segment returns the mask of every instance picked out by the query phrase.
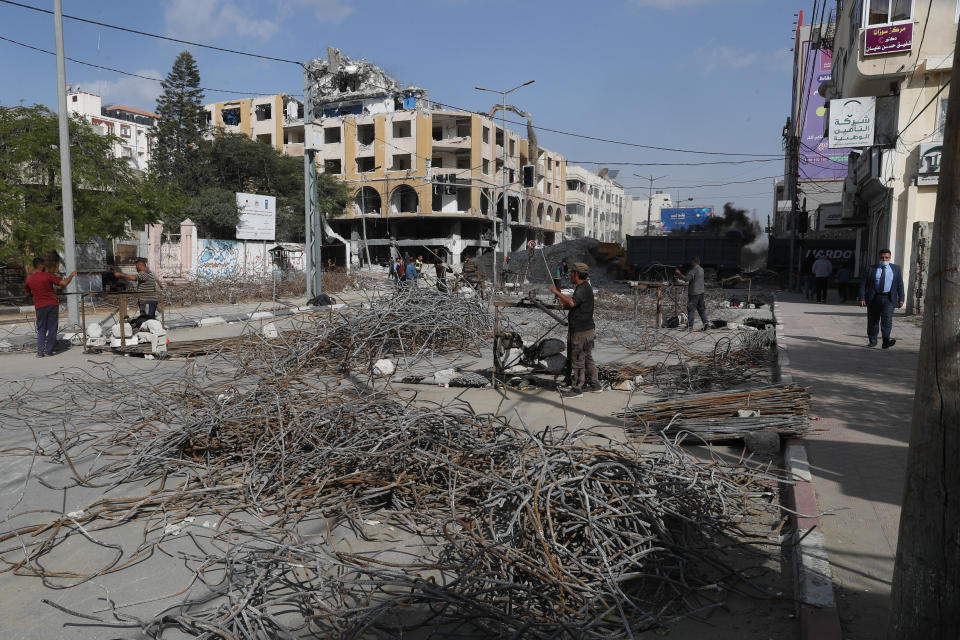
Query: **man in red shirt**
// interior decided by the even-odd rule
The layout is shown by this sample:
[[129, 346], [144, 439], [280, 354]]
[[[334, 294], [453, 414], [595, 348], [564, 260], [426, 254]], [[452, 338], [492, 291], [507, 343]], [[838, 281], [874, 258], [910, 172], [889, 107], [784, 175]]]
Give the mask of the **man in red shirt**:
[[46, 272], [46, 266], [42, 259], [36, 257], [32, 263], [36, 271], [26, 279], [25, 292], [33, 297], [36, 316], [37, 338], [37, 357], [52, 356], [57, 334], [59, 315], [59, 300], [52, 286], [67, 286], [76, 274], [75, 270], [65, 280], [61, 280], [55, 276]]

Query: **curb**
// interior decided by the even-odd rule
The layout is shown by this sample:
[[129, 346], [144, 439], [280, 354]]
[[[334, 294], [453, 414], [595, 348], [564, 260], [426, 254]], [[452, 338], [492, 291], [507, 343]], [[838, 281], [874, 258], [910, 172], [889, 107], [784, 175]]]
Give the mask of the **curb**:
[[35, 308], [31, 305], [29, 306], [7, 307], [0, 307], [0, 315], [21, 315], [33, 313], [35, 312]]
[[[273, 311], [257, 311], [249, 313], [229, 315], [207, 316], [185, 320], [169, 322], [164, 324], [166, 329], [195, 328], [274, 318], [295, 315], [300, 313], [333, 310], [338, 310], [355, 304], [338, 303], [333, 305], [321, 306], [299, 306], [280, 309]], [[28, 345], [36, 343], [36, 337], [21, 337], [10, 340], [0, 341], [0, 353], [21, 350]], [[56, 340], [71, 340], [83, 334], [71, 332], [59, 332]], [[34, 307], [29, 307], [31, 313]]]
[[[793, 532], [791, 536], [795, 594], [802, 640], [842, 640], [842, 632], [833, 587], [832, 573], [822, 531], [817, 502], [804, 439], [792, 438], [786, 441], [784, 456], [786, 470], [797, 480], [787, 488], [786, 504], [793, 512], [790, 516]], [[785, 332], [781, 321], [779, 301], [774, 297], [774, 319], [776, 323], [777, 372], [780, 384], [793, 384], [793, 378], [788, 350], [784, 344]]]

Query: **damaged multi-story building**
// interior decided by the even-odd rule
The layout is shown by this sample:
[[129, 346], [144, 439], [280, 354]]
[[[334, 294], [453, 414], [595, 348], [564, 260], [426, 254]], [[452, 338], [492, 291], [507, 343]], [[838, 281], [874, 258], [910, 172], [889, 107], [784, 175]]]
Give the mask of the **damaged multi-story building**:
[[[328, 212], [331, 227], [347, 243], [345, 259], [349, 263], [381, 263], [397, 255], [422, 255], [429, 261], [439, 258], [453, 264], [489, 251], [503, 241], [510, 250], [522, 249], [531, 239], [548, 246], [563, 239], [566, 185], [564, 157], [538, 146], [528, 115], [512, 107], [507, 109], [528, 118], [527, 138], [504, 128], [494, 115], [499, 107], [486, 114], [442, 107], [429, 101], [425, 90], [415, 87], [401, 88], [399, 82], [366, 60], [353, 61], [331, 49], [326, 59], [317, 59], [308, 64], [306, 136], [308, 148], [316, 152], [317, 171], [333, 175], [351, 187], [352, 201], [343, 212]], [[524, 165], [535, 167], [528, 171], [529, 187], [525, 189], [521, 178]], [[504, 180], [507, 184], [504, 208]]]
[[270, 145], [282, 153], [292, 156], [303, 156], [304, 131], [303, 112], [303, 103], [295, 98], [285, 94], [275, 94], [267, 96], [208, 104], [204, 106], [207, 134], [212, 136], [215, 131], [243, 134], [253, 139]]

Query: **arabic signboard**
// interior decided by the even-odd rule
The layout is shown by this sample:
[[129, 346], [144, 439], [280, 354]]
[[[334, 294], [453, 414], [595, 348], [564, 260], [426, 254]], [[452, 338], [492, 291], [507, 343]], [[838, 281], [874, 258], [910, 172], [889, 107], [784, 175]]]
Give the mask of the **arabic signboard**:
[[661, 209], [661, 223], [665, 231], [690, 227], [702, 224], [714, 213], [712, 207], [698, 207], [696, 208], [667, 208]]
[[937, 185], [939, 181], [939, 176], [943, 142], [939, 142], [925, 143], [921, 144], [919, 150], [919, 161], [917, 181], [917, 186], [926, 185]]
[[236, 200], [240, 215], [236, 231], [237, 239], [259, 240], [270, 241], [275, 240], [276, 197], [270, 196], [237, 192]]
[[824, 135], [826, 111], [825, 100], [818, 91], [820, 84], [831, 79], [832, 67], [832, 51], [815, 48], [811, 49], [808, 42], [804, 44], [806, 52], [802, 78], [810, 78], [811, 68], [814, 82], [807, 81], [804, 112], [802, 118], [802, 129], [800, 133], [799, 168], [800, 181], [813, 180], [840, 180], [847, 176], [847, 158], [850, 148], [829, 149], [827, 140]]
[[830, 101], [829, 146], [832, 149], [843, 147], [868, 147], [874, 145], [874, 138], [876, 103], [876, 97], [865, 97], [836, 99]]
[[865, 37], [864, 52], [865, 56], [905, 52], [909, 52], [912, 48], [913, 22], [899, 24], [865, 28]]

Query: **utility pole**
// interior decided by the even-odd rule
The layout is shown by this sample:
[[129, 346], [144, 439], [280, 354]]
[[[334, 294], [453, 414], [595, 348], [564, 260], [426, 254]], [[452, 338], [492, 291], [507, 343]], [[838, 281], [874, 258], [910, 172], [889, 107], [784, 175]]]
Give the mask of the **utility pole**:
[[654, 181], [669, 177], [666, 175], [657, 177], [649, 176], [642, 176], [638, 174], [633, 174], [637, 177], [649, 180], [648, 202], [647, 221], [645, 234], [643, 235], [649, 236], [650, 232], [652, 205], [653, 185]]
[[314, 215], [317, 210], [317, 183], [315, 147], [316, 143], [313, 127], [314, 111], [314, 100], [312, 82], [308, 65], [304, 64], [304, 125], [305, 135], [304, 158], [305, 210], [306, 295], [308, 300], [322, 293], [322, 270], [320, 252], [322, 240], [314, 236]]
[[[948, 105], [926, 292], [926, 300], [914, 398], [903, 504], [900, 519], [898, 544], [892, 584], [888, 640], [944, 640], [956, 638], [960, 624], [960, 463], [960, 348], [960, 280], [956, 277], [960, 260], [960, 107], [960, 100], [952, 100]], [[951, 81], [956, 87], [960, 80], [960, 32], [958, 28]]]
[[[795, 248], [798, 229], [799, 205], [799, 192], [798, 188], [799, 170], [799, 136], [795, 135], [791, 129], [788, 136], [788, 156], [789, 168], [787, 188], [791, 203], [791, 230], [789, 250], [789, 290], [795, 290], [797, 283], [796, 279], [797, 275], [794, 265]], [[789, 120], [787, 127], [791, 127]]]
[[[72, 184], [72, 172], [69, 129], [69, 119], [67, 110], [62, 11], [62, 0], [54, 0], [57, 78], [59, 136], [61, 167], [62, 210], [64, 233], [64, 258], [67, 272], [71, 273], [77, 269]], [[76, 295], [79, 287], [77, 281], [73, 279], [67, 288], [67, 301], [68, 319], [70, 324], [80, 324], [79, 301]]]
[[[478, 86], [474, 89], [500, 94], [502, 98], [501, 111], [503, 145], [502, 160], [503, 164], [502, 168], [503, 174], [502, 187], [503, 221], [497, 242], [506, 256], [507, 250], [506, 243], [508, 219], [509, 219], [507, 187], [508, 183], [507, 153], [508, 133], [506, 126], [506, 95], [522, 87], [532, 84], [536, 80], [530, 80], [506, 91], [494, 90]], [[492, 291], [495, 291], [499, 281], [497, 276], [498, 266], [496, 246], [494, 250]], [[497, 235], [496, 222], [496, 215], [494, 221], [494, 235]], [[538, 158], [533, 158], [532, 162], [536, 168]]]

